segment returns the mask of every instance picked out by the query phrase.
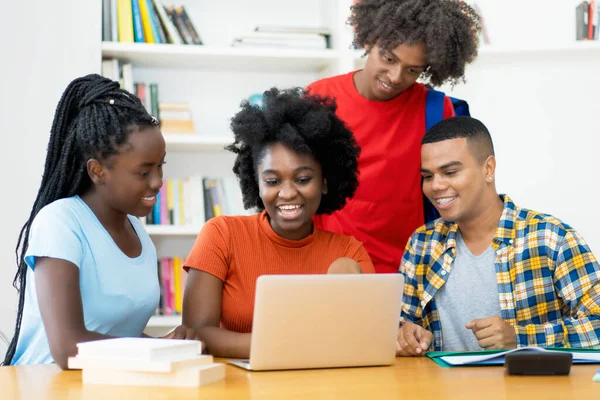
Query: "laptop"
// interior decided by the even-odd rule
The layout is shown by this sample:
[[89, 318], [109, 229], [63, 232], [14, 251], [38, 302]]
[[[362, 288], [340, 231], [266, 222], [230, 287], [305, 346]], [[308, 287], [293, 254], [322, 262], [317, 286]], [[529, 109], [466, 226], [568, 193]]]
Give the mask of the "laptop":
[[394, 362], [404, 282], [402, 274], [334, 274], [330, 275], [264, 275], [257, 278], [250, 355], [249, 360], [227, 360], [228, 363], [253, 371], [389, 365]]

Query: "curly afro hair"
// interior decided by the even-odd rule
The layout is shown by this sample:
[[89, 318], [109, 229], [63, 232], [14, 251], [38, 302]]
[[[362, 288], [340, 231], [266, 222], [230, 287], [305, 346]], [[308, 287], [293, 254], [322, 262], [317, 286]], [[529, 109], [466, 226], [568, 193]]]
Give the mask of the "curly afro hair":
[[243, 196], [244, 207], [264, 210], [264, 205], [259, 195], [259, 189], [256, 174], [256, 169], [266, 152], [267, 145], [279, 142], [300, 153], [312, 155], [321, 166], [323, 176], [327, 181], [328, 192], [322, 198], [316, 214], [329, 214], [344, 207], [348, 198], [353, 196], [358, 186], [358, 157], [361, 151], [352, 133], [335, 114], [337, 106], [332, 99], [315, 95], [310, 95], [301, 88], [282, 90], [273, 88], [264, 92], [262, 106], [252, 105], [247, 101], [241, 102], [241, 109], [232, 119], [231, 126], [235, 141], [225, 148], [237, 154], [233, 169], [239, 180]]
[[481, 27], [480, 18], [474, 9], [461, 0], [360, 0], [352, 6], [348, 23], [354, 27], [355, 33], [354, 44], [366, 49], [376, 45], [385, 50], [392, 50], [402, 44], [424, 43], [429, 67], [421, 76], [433, 86], [439, 86], [446, 82], [454, 84], [464, 81], [465, 66], [476, 58]]

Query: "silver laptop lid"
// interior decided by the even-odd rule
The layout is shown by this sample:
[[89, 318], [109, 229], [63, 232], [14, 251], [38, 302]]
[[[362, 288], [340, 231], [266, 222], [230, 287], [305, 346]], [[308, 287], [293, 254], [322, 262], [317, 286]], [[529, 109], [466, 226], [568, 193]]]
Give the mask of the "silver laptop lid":
[[258, 278], [254, 309], [250, 362], [252, 370], [318, 368], [379, 365], [389, 365], [394, 361], [404, 282], [402, 274], [364, 274], [360, 275], [265, 275]]

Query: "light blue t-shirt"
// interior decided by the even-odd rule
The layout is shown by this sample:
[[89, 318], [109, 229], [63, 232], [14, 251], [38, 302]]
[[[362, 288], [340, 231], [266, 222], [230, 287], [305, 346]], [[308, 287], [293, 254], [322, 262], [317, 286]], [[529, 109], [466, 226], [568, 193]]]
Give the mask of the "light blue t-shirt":
[[85, 325], [87, 330], [118, 337], [139, 337], [158, 305], [160, 293], [157, 271], [157, 259], [155, 247], [137, 217], [128, 216], [143, 247], [140, 256], [132, 259], [123, 253], [86, 203], [78, 195], [58, 200], [44, 207], [34, 219], [30, 232], [29, 244], [25, 260], [29, 267], [27, 271], [25, 299], [21, 329], [12, 365], [42, 364], [53, 363], [46, 334], [40, 314], [36, 293], [34, 272], [36, 257], [48, 257], [67, 260], [79, 267], [79, 279]]

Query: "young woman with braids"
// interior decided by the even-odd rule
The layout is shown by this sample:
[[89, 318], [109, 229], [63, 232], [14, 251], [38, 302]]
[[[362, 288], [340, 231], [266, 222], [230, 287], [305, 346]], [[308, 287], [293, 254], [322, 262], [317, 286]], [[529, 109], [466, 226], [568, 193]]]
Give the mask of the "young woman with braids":
[[333, 233], [314, 228], [312, 219], [315, 214], [327, 214], [343, 208], [347, 199], [352, 197], [357, 187], [357, 157], [360, 151], [351, 133], [335, 115], [335, 104], [328, 99], [306, 95], [300, 90], [279, 91], [272, 89], [264, 93], [262, 107], [243, 102], [241, 110], [234, 117], [231, 125], [236, 141], [227, 148], [237, 154], [233, 170], [239, 179], [245, 207], [259, 209], [260, 213], [252, 216], [216, 217], [205, 223], [184, 266], [188, 273], [183, 303], [183, 319], [185, 324], [195, 329], [205, 342], [210, 353], [219, 357], [245, 358], [249, 356], [256, 278], [266, 274], [374, 273], [373, 266], [361, 243], [351, 237]]
[[[113, 337], [139, 337], [159, 302], [159, 285], [156, 272], [157, 258], [153, 244], [136, 216], [144, 216], [150, 213], [162, 183], [162, 167], [165, 162], [165, 144], [156, 119], [149, 115], [136, 97], [119, 88], [119, 84], [97, 75], [87, 75], [70, 83], [60, 99], [52, 126], [42, 181], [29, 218], [21, 230], [16, 248], [18, 268], [14, 283], [20, 292], [15, 333], [4, 360], [3, 365], [35, 364], [56, 362], [63, 369], [67, 368], [68, 357], [76, 354], [76, 343]], [[167, 337], [196, 339], [194, 330], [180, 326]]]
[[[464, 79], [465, 65], [474, 60], [477, 54], [479, 18], [473, 9], [461, 0], [357, 0], [352, 7], [349, 22], [355, 29], [355, 44], [366, 50], [367, 58], [364, 69], [314, 82], [307, 89], [312, 93], [334, 98], [338, 105], [337, 114], [350, 128], [362, 150], [359, 160], [360, 184], [355, 196], [342, 211], [316, 217], [315, 222], [320, 228], [353, 236], [363, 242], [378, 272], [397, 272], [406, 242], [415, 229], [424, 223], [423, 202], [420, 171], [421, 140], [425, 134], [425, 107], [427, 88], [416, 80], [420, 78], [435, 87], [447, 83], [453, 84]], [[446, 97], [444, 107], [444, 118], [454, 116], [451, 101]]]

